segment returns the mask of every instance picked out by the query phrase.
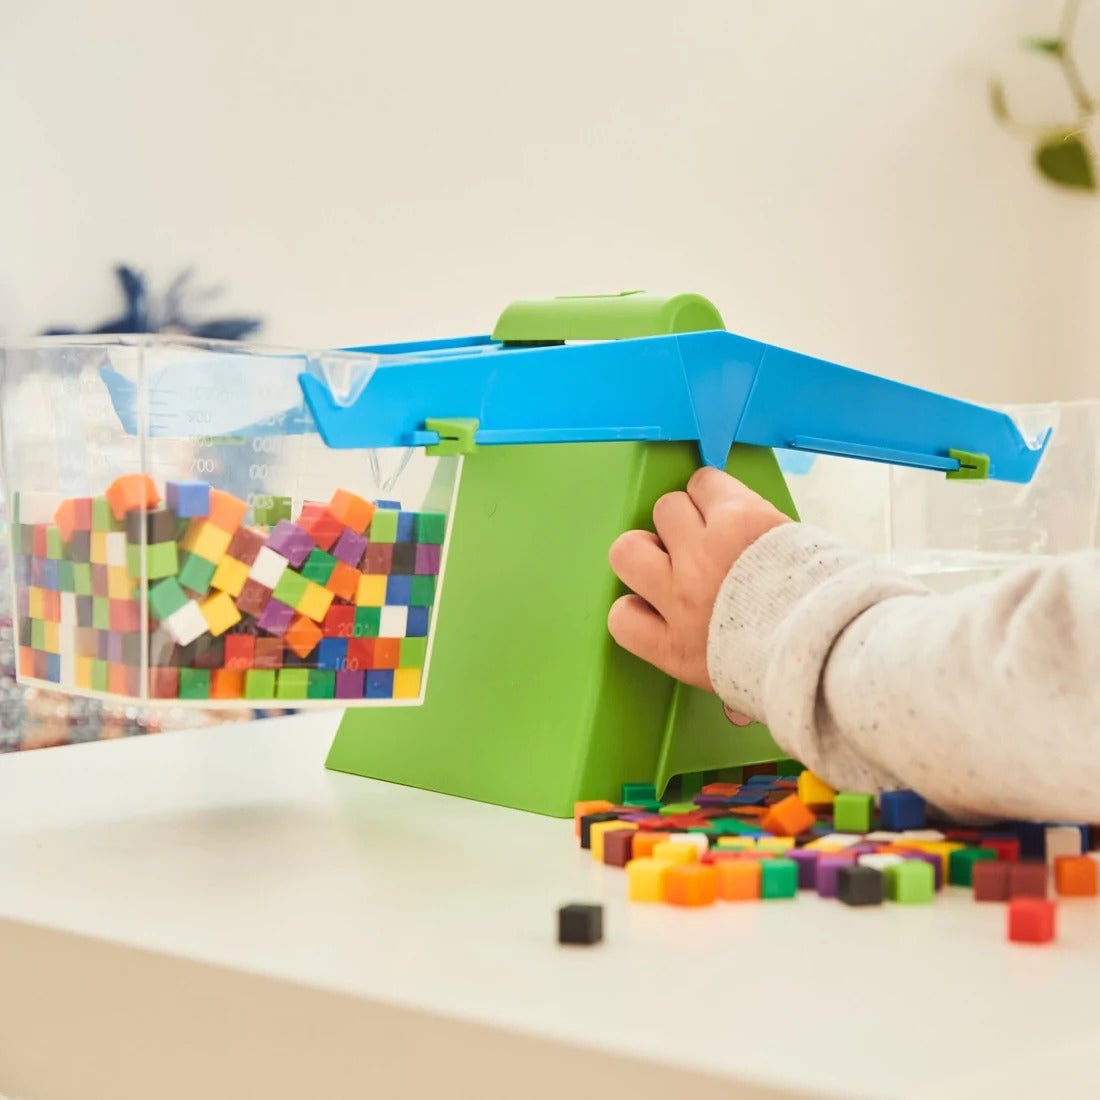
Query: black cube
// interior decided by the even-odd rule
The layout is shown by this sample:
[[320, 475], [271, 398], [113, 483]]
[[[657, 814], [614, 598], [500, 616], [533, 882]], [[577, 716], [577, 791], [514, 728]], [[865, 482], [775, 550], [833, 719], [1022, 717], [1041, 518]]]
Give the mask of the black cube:
[[837, 899], [846, 904], [852, 906], [881, 905], [884, 898], [884, 877], [880, 871], [871, 867], [855, 865], [839, 868], [837, 880]]
[[561, 907], [558, 912], [558, 943], [563, 944], [591, 945], [599, 942], [603, 939], [603, 906], [575, 903]]

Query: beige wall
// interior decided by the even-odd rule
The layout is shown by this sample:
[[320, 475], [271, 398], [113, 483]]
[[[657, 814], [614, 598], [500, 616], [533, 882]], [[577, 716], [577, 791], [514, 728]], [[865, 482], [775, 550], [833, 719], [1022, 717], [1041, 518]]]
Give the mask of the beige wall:
[[[651, 0], [470, 0], [460, 3], [293, 2], [10, 1], [0, 7], [0, 119], [4, 145], [0, 175], [0, 280], [5, 281], [10, 328], [97, 318], [113, 306], [106, 268], [117, 257], [143, 263], [160, 279], [188, 262], [233, 288], [228, 304], [265, 312], [273, 341], [322, 344], [484, 330], [511, 297], [634, 287], [700, 290], [716, 300], [732, 329], [894, 376], [994, 401], [1100, 394], [1096, 328], [1086, 309], [1100, 285], [1091, 261], [1100, 240], [1099, 203], [1056, 194], [1032, 176], [1025, 149], [991, 123], [983, 93], [987, 74], [1010, 56], [1015, 38], [1055, 21], [1055, 0], [694, 0], [678, 4]], [[1041, 98], [1051, 94], [1039, 60], [1020, 76]]]

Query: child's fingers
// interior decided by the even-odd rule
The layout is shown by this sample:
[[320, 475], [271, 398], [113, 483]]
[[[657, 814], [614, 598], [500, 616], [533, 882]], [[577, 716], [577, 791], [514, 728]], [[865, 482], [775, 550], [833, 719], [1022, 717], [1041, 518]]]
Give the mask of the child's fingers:
[[617, 539], [609, 551], [609, 559], [612, 569], [624, 584], [660, 611], [665, 610], [672, 583], [672, 569], [669, 557], [655, 534], [646, 531], [636, 530], [627, 532]]
[[703, 467], [696, 471], [688, 482], [687, 493], [705, 521], [709, 521], [714, 512], [731, 505], [751, 503], [760, 499], [755, 492], [731, 476], [713, 467]]
[[697, 544], [704, 531], [703, 517], [686, 492], [671, 492], [658, 499], [653, 510], [654, 525], [658, 536], [670, 555], [674, 556], [693, 544]]
[[608, 628], [612, 637], [620, 646], [639, 658], [663, 668], [667, 645], [668, 627], [664, 620], [647, 602], [637, 595], [628, 595], [620, 598], [612, 605], [608, 617]]

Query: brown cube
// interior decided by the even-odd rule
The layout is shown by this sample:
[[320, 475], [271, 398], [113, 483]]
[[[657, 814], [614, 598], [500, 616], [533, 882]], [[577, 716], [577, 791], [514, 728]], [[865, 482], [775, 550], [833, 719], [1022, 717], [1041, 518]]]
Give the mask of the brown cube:
[[992, 861], [979, 861], [973, 864], [972, 873], [973, 896], [975, 901], [991, 901], [998, 902], [1007, 901], [1009, 897], [1009, 880], [1012, 864], [997, 860]]
[[256, 639], [252, 667], [256, 669], [265, 669], [269, 670], [282, 668], [284, 647], [283, 641], [279, 638], [257, 637]]
[[260, 549], [266, 544], [266, 536], [252, 528], [242, 526], [238, 528], [227, 550], [227, 555], [249, 566], [254, 564]]
[[251, 616], [258, 619], [262, 614], [272, 594], [270, 590], [250, 577], [245, 583], [240, 594], [236, 600], [237, 607], [242, 614]]
[[631, 860], [633, 839], [636, 830], [628, 828], [610, 830], [604, 834], [604, 863], [612, 866], [623, 867]]
[[1009, 880], [1009, 898], [1030, 897], [1047, 898], [1048, 870], [1045, 861], [1022, 861], [1010, 865]]

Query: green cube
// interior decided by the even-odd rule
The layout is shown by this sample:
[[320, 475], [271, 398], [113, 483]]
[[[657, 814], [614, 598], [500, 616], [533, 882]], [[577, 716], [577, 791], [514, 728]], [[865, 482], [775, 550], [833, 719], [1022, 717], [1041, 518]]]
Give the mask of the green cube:
[[416, 538], [417, 542], [440, 544], [444, 541], [446, 526], [446, 516], [441, 513], [427, 512], [416, 515]]
[[141, 578], [141, 549], [139, 545], [131, 543], [127, 543], [126, 550], [126, 566], [128, 574], [132, 577], [137, 578]]
[[68, 593], [75, 593], [75, 566], [73, 562], [69, 561], [60, 561], [58, 567], [58, 587], [61, 592]]
[[309, 678], [309, 669], [285, 668], [279, 671], [277, 681], [276, 697], [281, 700], [303, 700], [308, 698]]
[[[654, 799], [652, 800], [637, 800], [630, 805], [635, 809], [650, 813], [658, 813], [663, 805], [659, 799]], [[708, 835], [715, 835], [719, 834], [723, 831], [715, 829], [712, 825], [708, 830]]]
[[381, 607], [363, 607], [356, 609], [354, 618], [353, 631], [353, 636], [357, 638], [376, 637], [380, 636], [380, 625]]
[[147, 565], [146, 576], [150, 581], [175, 576], [179, 568], [179, 558], [176, 542], [150, 544], [146, 549], [146, 557]]
[[431, 575], [419, 576], [412, 577], [409, 604], [415, 606], [431, 607], [435, 600], [436, 584], [436, 577]]
[[91, 685], [93, 690], [103, 692], [109, 691], [109, 667], [108, 663], [97, 659], [92, 661], [91, 672]]
[[871, 828], [874, 801], [872, 794], [849, 792], [842, 792], [837, 794], [834, 804], [834, 829], [839, 832], [867, 833]]
[[178, 581], [182, 586], [198, 595], [205, 595], [208, 591], [216, 569], [216, 565], [195, 554], [185, 554], [178, 575]]
[[92, 573], [90, 564], [82, 563], [75, 563], [73, 568], [74, 588], [75, 594], [79, 596], [91, 596], [93, 591], [92, 584]]
[[656, 798], [656, 791], [653, 783], [623, 783], [621, 791], [621, 805], [635, 805], [640, 801], [650, 802]]
[[781, 857], [779, 858], [761, 860], [761, 898], [767, 899], [792, 898], [796, 896], [798, 888], [798, 867], [795, 861]]
[[109, 532], [123, 529], [123, 525], [115, 520], [109, 504], [105, 498], [95, 498], [92, 504], [92, 530], [98, 532]]
[[306, 579], [324, 586], [330, 578], [336, 564], [336, 558], [320, 549], [314, 549], [302, 566], [302, 574]]
[[949, 858], [949, 872], [948, 881], [952, 885], [971, 887], [973, 883], [973, 866], [978, 861], [996, 859], [996, 852], [991, 849], [972, 847], [966, 847], [951, 852]]
[[712, 829], [721, 834], [727, 834], [739, 836], [752, 836], [759, 835], [761, 831], [758, 826], [750, 822], [731, 817], [714, 819], [708, 823]]
[[257, 525], [271, 528], [282, 520], [290, 520], [292, 513], [292, 503], [290, 497], [271, 496], [253, 504], [253, 522]]
[[93, 597], [93, 627], [100, 630], [110, 630], [110, 602], [108, 598], [104, 597]]
[[399, 665], [403, 668], [423, 668], [426, 659], [427, 645], [427, 639], [422, 637], [406, 637], [401, 640]]
[[246, 672], [243, 697], [248, 700], [270, 700], [275, 698], [276, 686], [276, 670], [267, 670], [251, 669]]
[[175, 577], [168, 577], [153, 586], [149, 593], [149, 606], [153, 616], [161, 622], [179, 610], [189, 602], [189, 598]]
[[59, 532], [56, 527], [51, 526], [47, 529], [46, 536], [46, 552], [47, 559], [60, 561], [65, 557], [64, 546]]
[[31, 647], [36, 650], [45, 651], [45, 637], [46, 625], [45, 621], [38, 619], [33, 619], [31, 622]]
[[885, 868], [885, 883], [886, 895], [889, 900], [904, 904], [919, 904], [932, 902], [935, 892], [935, 871], [930, 863], [919, 859], [908, 859]]
[[677, 803], [668, 803], [662, 806], [660, 813], [665, 816], [683, 814], [694, 812], [699, 809], [693, 802], [679, 802]]
[[283, 572], [279, 579], [273, 592], [273, 598], [280, 601], [290, 607], [296, 608], [307, 590], [308, 582], [305, 577], [291, 569], [287, 568]]
[[210, 671], [206, 669], [189, 669], [185, 668], [180, 670], [179, 691], [179, 698], [186, 700], [208, 700], [210, 695]]
[[335, 695], [335, 672], [326, 670], [308, 670], [308, 681], [307, 698], [312, 699], [333, 699]]
[[391, 509], [377, 509], [372, 518], [369, 530], [369, 540], [378, 543], [392, 543], [396, 542], [398, 522], [398, 511]]

